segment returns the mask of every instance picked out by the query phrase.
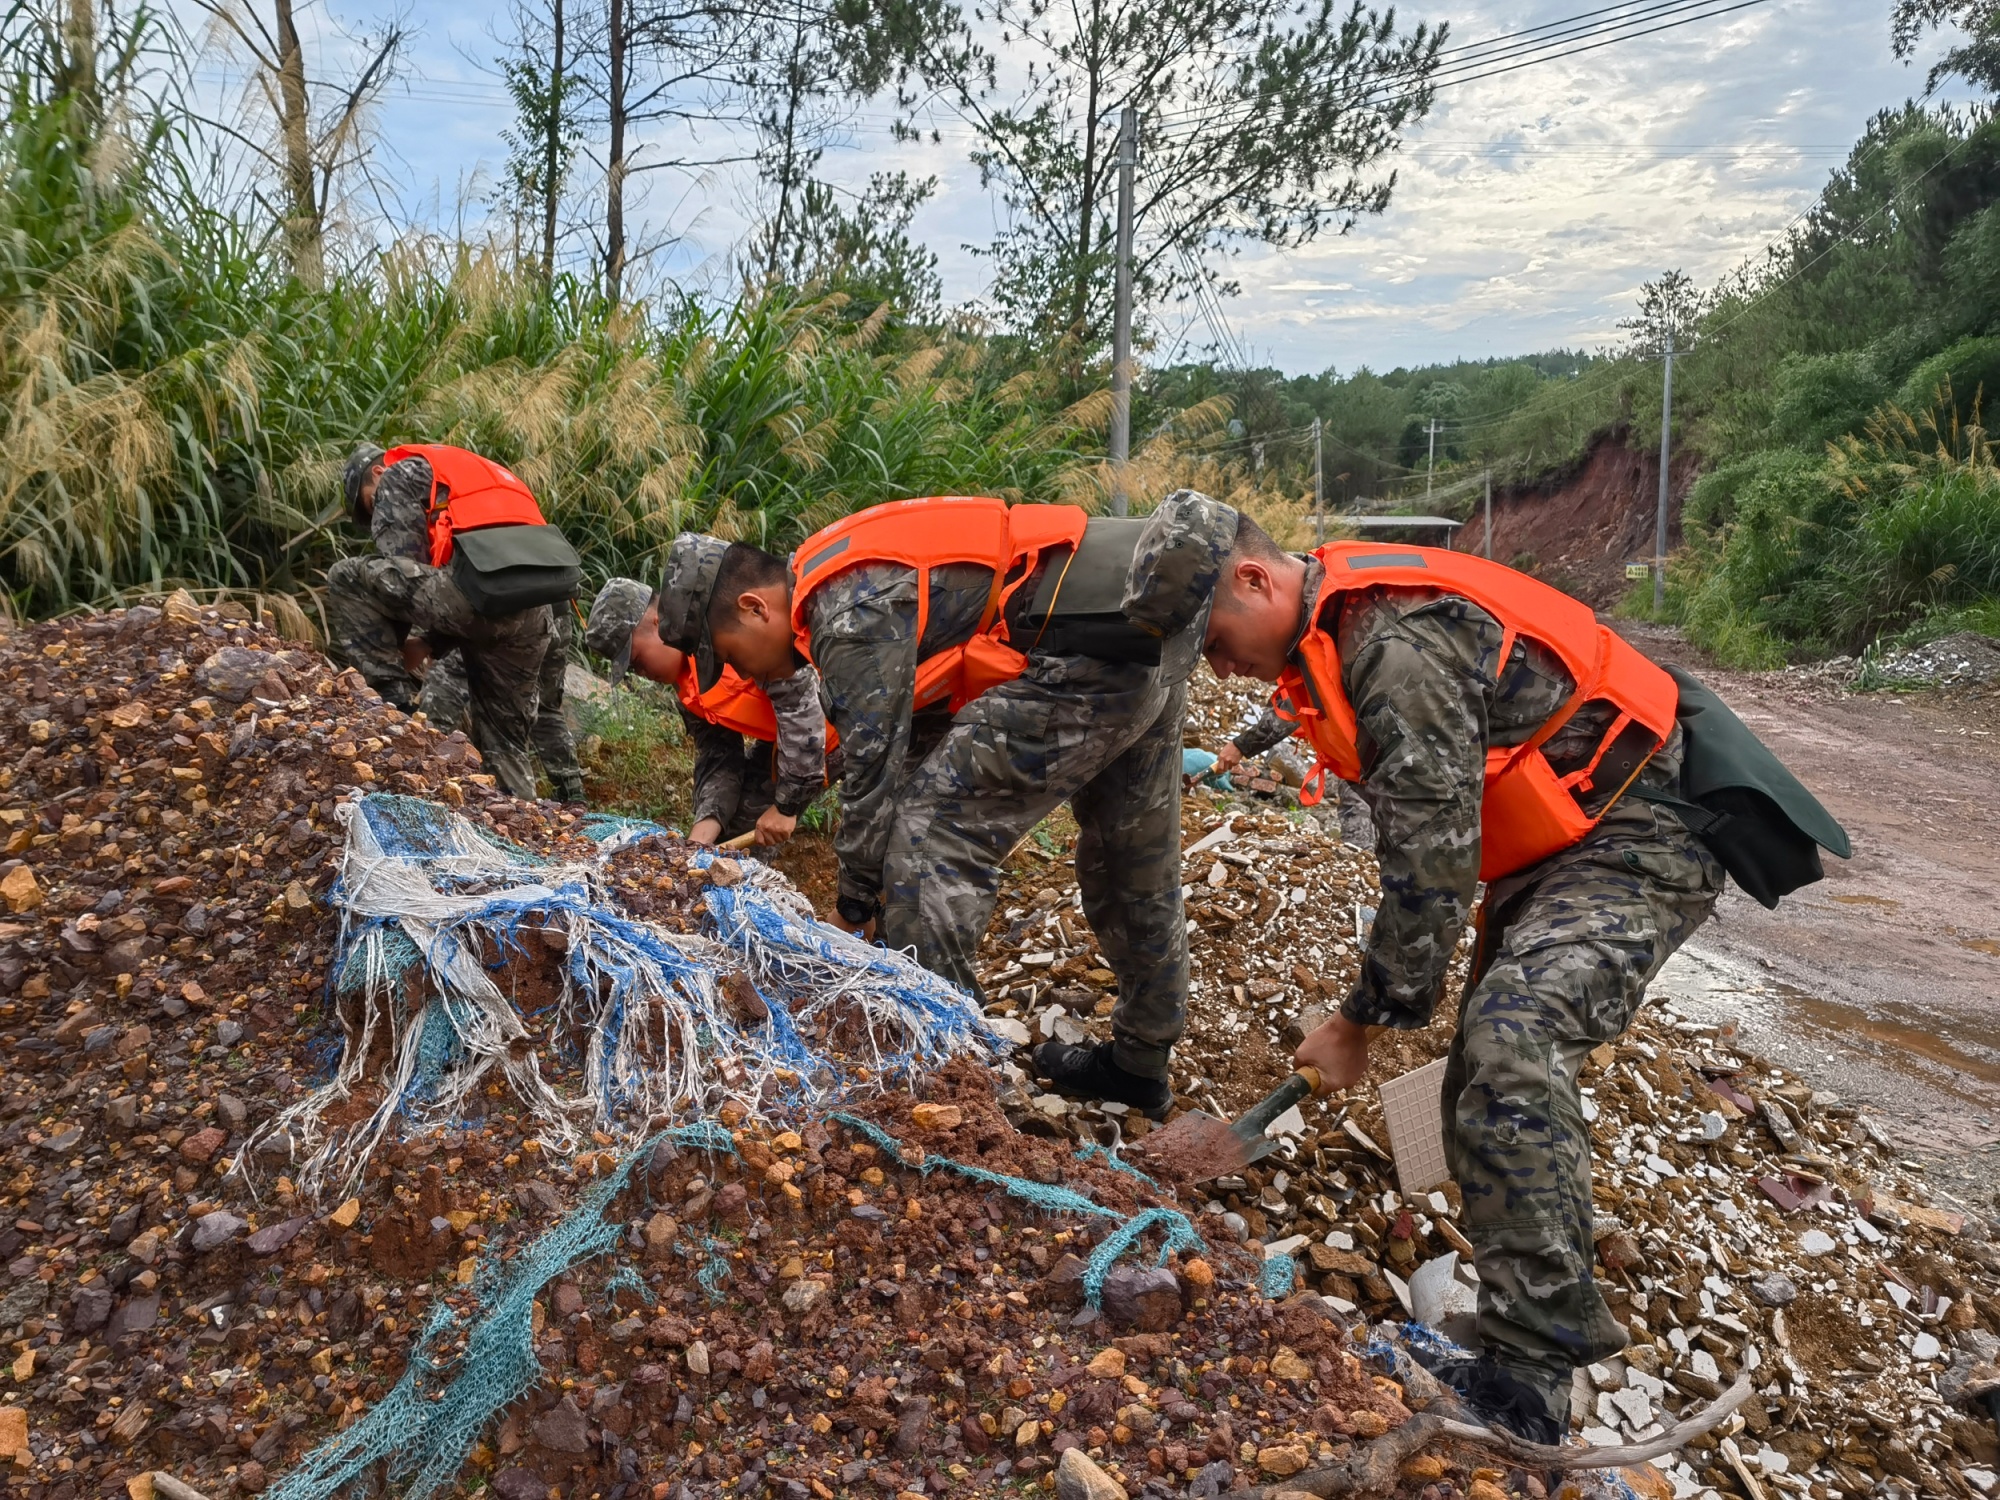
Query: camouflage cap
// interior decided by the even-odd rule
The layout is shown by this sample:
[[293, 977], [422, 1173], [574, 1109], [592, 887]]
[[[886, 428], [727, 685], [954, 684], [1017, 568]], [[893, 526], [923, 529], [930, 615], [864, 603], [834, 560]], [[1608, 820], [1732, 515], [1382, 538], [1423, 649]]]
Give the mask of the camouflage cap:
[[1234, 542], [1239, 516], [1233, 508], [1189, 488], [1169, 495], [1148, 519], [1138, 541], [1121, 606], [1127, 620], [1144, 631], [1163, 638], [1176, 634], [1206, 614]]
[[385, 458], [385, 450], [376, 444], [364, 442], [355, 447], [344, 462], [342, 472], [342, 488], [349, 515], [356, 525], [366, 527], [370, 518], [362, 512], [360, 503], [362, 487], [370, 470]]
[[708, 615], [711, 598], [728, 543], [713, 537], [692, 532], [677, 536], [670, 549], [660, 596], [659, 634], [662, 641], [689, 654], [696, 661], [699, 687], [704, 691], [719, 679], [721, 668], [710, 637]]
[[630, 668], [633, 633], [652, 603], [653, 593], [647, 585], [635, 579], [614, 577], [598, 592], [589, 610], [584, 632], [584, 645], [596, 655], [609, 659], [613, 664], [609, 682], [616, 687]]

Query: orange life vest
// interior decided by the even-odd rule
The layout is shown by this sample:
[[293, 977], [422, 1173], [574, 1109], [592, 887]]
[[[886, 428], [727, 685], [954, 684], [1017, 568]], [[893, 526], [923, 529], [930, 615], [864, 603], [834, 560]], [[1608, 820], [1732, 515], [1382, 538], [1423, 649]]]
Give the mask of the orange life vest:
[[[1344, 692], [1336, 642], [1321, 622], [1336, 595], [1384, 586], [1428, 588], [1468, 599], [1493, 616], [1503, 629], [1500, 657], [1503, 672], [1518, 637], [1534, 640], [1558, 656], [1577, 687], [1570, 698], [1524, 744], [1487, 749], [1481, 820], [1481, 878], [1489, 881], [1527, 868], [1581, 840], [1671, 734], [1676, 720], [1678, 689], [1671, 676], [1598, 620], [1589, 606], [1510, 568], [1470, 554], [1424, 547], [1399, 547], [1367, 542], [1335, 542], [1316, 549], [1326, 573], [1294, 665], [1280, 677], [1273, 705], [1288, 697], [1293, 710], [1280, 715], [1295, 720], [1319, 757], [1300, 799], [1309, 805], [1320, 801], [1326, 772], [1352, 782], [1362, 779], [1355, 713]], [[1586, 766], [1559, 777], [1541, 748], [1582, 705], [1608, 702], [1617, 712]], [[1598, 789], [1592, 779], [1619, 736], [1635, 724], [1650, 744], [1619, 786]], [[1579, 799], [1602, 789], [1612, 793], [1595, 815], [1586, 812]]]
[[454, 532], [500, 525], [546, 525], [546, 521], [530, 489], [505, 467], [470, 451], [446, 445], [408, 444], [389, 449], [382, 460], [386, 467], [415, 456], [427, 460], [434, 476], [426, 514], [432, 567], [444, 567], [452, 557]]
[[[725, 663], [719, 679], [704, 692], [699, 687], [698, 668], [693, 655], [687, 655], [675, 689], [682, 705], [697, 717], [744, 736], [771, 743], [776, 741], [776, 712], [766, 693], [754, 680], [741, 675]], [[826, 726], [826, 746], [830, 750], [838, 746], [838, 735], [830, 722]]]
[[682, 705], [693, 714], [713, 724], [762, 741], [776, 742], [776, 714], [770, 700], [754, 680], [739, 675], [734, 668], [724, 665], [717, 681], [705, 692], [699, 688], [697, 663], [689, 653], [675, 687]]
[[930, 569], [951, 564], [972, 564], [993, 569], [993, 587], [977, 630], [966, 643], [938, 652], [918, 664], [915, 697], [917, 709], [945, 699], [953, 712], [991, 688], [1022, 674], [1027, 657], [1008, 643], [1004, 609], [1011, 595], [1029, 577], [1038, 554], [1056, 546], [1075, 548], [1083, 538], [1087, 517], [1081, 507], [1062, 505], [1012, 505], [991, 497], [931, 497], [884, 503], [853, 514], [813, 535], [793, 555], [792, 623], [798, 650], [811, 659], [806, 607], [811, 592], [850, 567], [887, 561], [916, 569], [917, 635], [920, 641], [928, 624]]

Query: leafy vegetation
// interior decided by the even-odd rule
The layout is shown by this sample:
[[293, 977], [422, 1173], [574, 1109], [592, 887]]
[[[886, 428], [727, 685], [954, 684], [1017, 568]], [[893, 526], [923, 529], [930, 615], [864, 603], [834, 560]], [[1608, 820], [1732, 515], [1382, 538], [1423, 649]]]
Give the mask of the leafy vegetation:
[[[844, 294], [770, 295], [720, 310], [691, 302], [621, 307], [571, 276], [549, 281], [506, 249], [414, 240], [315, 294], [293, 276], [283, 241], [215, 209], [191, 142], [162, 111], [148, 116], [129, 76], [104, 67], [89, 99], [53, 69], [15, 67], [0, 128], [0, 434], [0, 585], [20, 610], [39, 613], [176, 584], [278, 594], [308, 591], [340, 546], [335, 472], [357, 438], [413, 436], [473, 446], [517, 467], [584, 553], [592, 573], [644, 572], [677, 530], [694, 526], [783, 546], [851, 507], [912, 494], [979, 490], [1018, 497], [1077, 486], [1079, 422], [1055, 406], [1035, 369], [999, 367], [979, 339], [898, 327], [886, 302], [860, 317]], [[95, 106], [105, 91], [123, 94], [118, 109]]]

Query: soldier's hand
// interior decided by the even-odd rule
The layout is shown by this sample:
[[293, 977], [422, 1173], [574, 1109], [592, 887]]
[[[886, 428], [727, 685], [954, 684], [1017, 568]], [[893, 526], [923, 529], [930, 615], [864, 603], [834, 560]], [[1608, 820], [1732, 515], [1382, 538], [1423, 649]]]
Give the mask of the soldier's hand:
[[843, 928], [864, 941], [871, 944], [875, 941], [877, 924], [876, 919], [871, 917], [864, 923], [857, 927], [842, 923]]
[[1322, 1076], [1324, 1089], [1329, 1092], [1345, 1089], [1357, 1083], [1366, 1071], [1369, 1046], [1369, 1029], [1338, 1014], [1306, 1036], [1295, 1052], [1295, 1064], [1317, 1068]]
[[422, 637], [413, 634], [405, 637], [401, 645], [402, 656], [407, 670], [414, 676], [423, 677], [433, 656], [430, 647]]
[[1218, 753], [1215, 769], [1216, 773], [1227, 773], [1243, 762], [1244, 755], [1234, 742], [1226, 742]]
[[722, 826], [719, 820], [712, 818], [704, 818], [691, 828], [689, 834], [690, 843], [705, 846], [714, 846], [720, 835]]
[[774, 846], [784, 843], [792, 836], [797, 824], [797, 817], [784, 814], [774, 806], [765, 810], [758, 820], [755, 830], [755, 842], [761, 846]]

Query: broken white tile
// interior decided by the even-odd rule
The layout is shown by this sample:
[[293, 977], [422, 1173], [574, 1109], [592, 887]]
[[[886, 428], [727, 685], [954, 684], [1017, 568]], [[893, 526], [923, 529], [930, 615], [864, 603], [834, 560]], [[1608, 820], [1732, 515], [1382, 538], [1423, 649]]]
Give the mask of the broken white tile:
[[1837, 1248], [1837, 1242], [1828, 1234], [1816, 1228], [1807, 1230], [1799, 1237], [1798, 1248], [1802, 1254], [1815, 1257], [1829, 1254]]
[[1623, 1418], [1626, 1426], [1635, 1433], [1655, 1419], [1652, 1402], [1643, 1391], [1630, 1387], [1608, 1394], [1608, 1400], [1618, 1411]]
[[1306, 1123], [1298, 1106], [1294, 1105], [1278, 1116], [1265, 1130], [1266, 1137], [1276, 1137], [1285, 1136], [1296, 1138], [1303, 1136], [1306, 1131]]
[[1911, 1347], [1911, 1358], [1919, 1362], [1935, 1361], [1941, 1354], [1940, 1341], [1927, 1330], [1916, 1335]]

